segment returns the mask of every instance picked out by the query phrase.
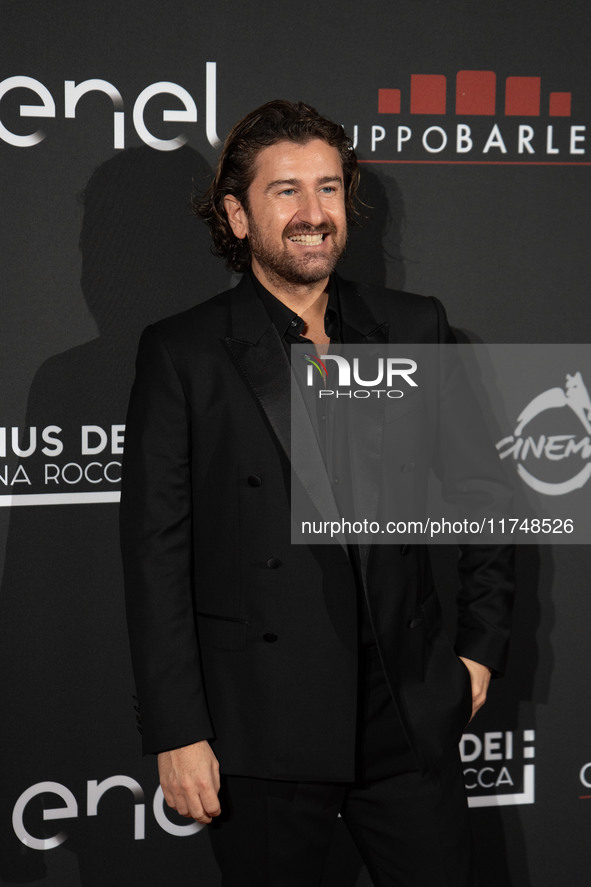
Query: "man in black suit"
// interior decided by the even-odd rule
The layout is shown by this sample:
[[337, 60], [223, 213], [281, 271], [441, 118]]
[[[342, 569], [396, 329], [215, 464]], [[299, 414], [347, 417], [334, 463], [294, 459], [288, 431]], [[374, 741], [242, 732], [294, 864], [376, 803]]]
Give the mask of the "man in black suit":
[[[243, 278], [237, 287], [147, 329], [142, 337], [127, 424], [121, 521], [130, 635], [146, 752], [157, 753], [165, 801], [181, 814], [209, 825], [224, 885], [319, 885], [327, 848], [340, 811], [377, 885], [471, 885], [472, 869], [467, 811], [457, 746], [463, 727], [485, 701], [490, 675], [504, 670], [512, 589], [511, 552], [503, 546], [472, 545], [461, 548], [458, 630], [455, 651], [444, 636], [425, 546], [290, 545], [290, 345], [303, 342], [324, 352], [338, 343], [430, 343], [454, 341], [442, 308], [437, 300], [345, 282], [333, 272], [345, 245], [358, 179], [356, 155], [342, 129], [305, 104], [273, 101], [252, 112], [234, 127], [225, 144], [212, 185], [196, 209], [210, 227], [216, 249]], [[402, 470], [415, 470], [412, 452]], [[315, 488], [313, 468], [304, 485]]]

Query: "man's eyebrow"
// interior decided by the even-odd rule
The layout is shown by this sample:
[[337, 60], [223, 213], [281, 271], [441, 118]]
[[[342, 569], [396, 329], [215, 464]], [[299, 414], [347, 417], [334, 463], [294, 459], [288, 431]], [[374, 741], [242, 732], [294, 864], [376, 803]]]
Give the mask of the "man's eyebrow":
[[280, 186], [293, 186], [299, 184], [299, 179], [291, 178], [293, 179], [282, 179], [274, 180], [267, 184], [265, 188], [265, 192], [272, 190]]
[[[274, 180], [268, 183], [263, 191], [266, 193], [278, 187], [284, 186], [288, 186], [292, 187], [300, 184], [300, 180], [296, 178], [289, 179], [282, 179]], [[316, 185], [324, 185], [330, 183], [338, 183], [342, 185], [343, 183], [342, 177], [337, 175], [331, 176], [324, 176], [316, 180]]]

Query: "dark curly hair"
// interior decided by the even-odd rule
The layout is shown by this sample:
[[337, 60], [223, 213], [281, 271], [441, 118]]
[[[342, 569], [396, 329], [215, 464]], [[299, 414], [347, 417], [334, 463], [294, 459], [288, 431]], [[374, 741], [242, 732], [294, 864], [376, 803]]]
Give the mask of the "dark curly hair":
[[359, 175], [357, 160], [351, 141], [341, 126], [320, 115], [314, 108], [302, 102], [293, 103], [285, 100], [275, 100], [267, 103], [248, 114], [233, 127], [225, 142], [213, 181], [203, 197], [193, 196], [194, 213], [208, 224], [213, 240], [212, 252], [226, 259], [229, 268], [242, 273], [250, 268], [251, 256], [247, 238], [240, 240], [233, 234], [224, 207], [224, 197], [232, 194], [248, 209], [247, 193], [256, 171], [256, 156], [261, 149], [285, 140], [302, 144], [319, 138], [338, 150], [342, 161], [345, 193], [345, 203], [348, 221], [353, 221], [358, 214], [355, 204]]

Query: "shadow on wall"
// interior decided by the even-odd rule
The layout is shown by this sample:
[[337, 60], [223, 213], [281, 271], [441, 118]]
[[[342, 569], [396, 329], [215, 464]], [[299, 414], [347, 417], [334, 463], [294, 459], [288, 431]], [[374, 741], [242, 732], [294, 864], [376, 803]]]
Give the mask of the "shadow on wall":
[[119, 343], [134, 353], [139, 334], [146, 325], [162, 317], [184, 310], [226, 288], [229, 278], [222, 262], [211, 255], [209, 231], [192, 214], [190, 203], [191, 189], [200, 192], [208, 186], [212, 173], [208, 165], [198, 153], [186, 145], [173, 152], [159, 152], [146, 147], [128, 149], [113, 157], [94, 172], [82, 196], [84, 215], [80, 243], [83, 260], [81, 284], [85, 299], [104, 339]]
[[394, 179], [380, 172], [376, 172], [363, 165], [358, 193], [361, 201], [360, 213], [357, 224], [350, 225], [347, 252], [339, 267], [342, 276], [360, 282], [404, 290], [405, 273], [402, 247], [405, 219], [404, 201], [397, 183]]
[[[183, 882], [194, 866], [197, 849], [193, 841], [173, 839], [148, 820], [146, 841], [133, 841], [132, 800], [128, 789], [117, 789], [102, 799], [98, 817], [86, 817], [86, 781], [124, 773], [136, 779], [146, 791], [146, 810], [150, 817], [151, 780], [155, 780], [154, 761], [141, 762], [132, 701], [133, 684], [128, 659], [115, 503], [14, 507], [9, 529], [0, 607], [3, 641], [0, 651], [0, 708], [11, 716], [11, 728], [0, 790], [1, 821], [10, 832], [4, 844], [0, 876], [3, 883], [43, 882], [58, 887], [95, 887], [126, 882], [123, 872], [133, 871], [138, 884]], [[25, 492], [75, 492], [93, 489], [92, 484], [44, 483], [44, 464], [118, 460], [118, 455], [80, 457], [81, 426], [91, 424], [106, 429], [124, 422], [139, 332], [150, 322], [185, 309], [227, 287], [229, 276], [220, 260], [211, 256], [208, 230], [190, 213], [191, 190], [206, 187], [212, 172], [201, 156], [187, 146], [166, 154], [145, 147], [121, 152], [98, 168], [86, 187], [80, 245], [83, 257], [81, 290], [100, 331], [96, 339], [48, 359], [37, 372], [28, 399], [26, 427], [60, 426], [63, 454], [43, 456], [40, 442], [34, 454], [20, 460], [37, 487]], [[69, 836], [63, 846], [44, 852], [23, 846], [10, 831], [12, 809], [17, 798], [27, 787], [51, 779], [76, 792], [78, 817], [43, 824], [40, 801], [30, 802], [25, 820], [32, 834], [53, 836], [62, 828]], [[62, 802], [51, 793], [44, 798], [45, 808], [59, 807]], [[202, 868], [217, 883], [215, 871], [205, 858]]]

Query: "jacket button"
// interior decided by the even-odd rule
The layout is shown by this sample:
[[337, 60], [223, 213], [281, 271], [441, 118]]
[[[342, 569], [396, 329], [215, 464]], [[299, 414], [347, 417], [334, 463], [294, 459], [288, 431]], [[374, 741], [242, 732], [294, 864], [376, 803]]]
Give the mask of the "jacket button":
[[415, 468], [416, 467], [415, 463], [411, 461], [412, 462], [404, 463], [401, 466], [401, 472], [406, 473], [412, 472]]
[[252, 475], [248, 477], [248, 484], [253, 487], [260, 487], [262, 484], [262, 479], [260, 476], [256, 475]]
[[266, 564], [267, 568], [271, 569], [275, 569], [281, 566], [282, 564], [281, 560], [275, 557], [270, 557], [266, 562]]
[[413, 617], [408, 623], [409, 630], [410, 629], [414, 629], [422, 625], [423, 621], [423, 617]]
[[263, 636], [263, 640], [268, 643], [273, 643], [277, 641], [278, 640], [278, 636], [276, 634], [272, 633], [265, 633]]

